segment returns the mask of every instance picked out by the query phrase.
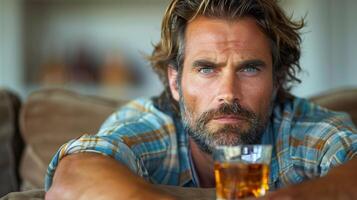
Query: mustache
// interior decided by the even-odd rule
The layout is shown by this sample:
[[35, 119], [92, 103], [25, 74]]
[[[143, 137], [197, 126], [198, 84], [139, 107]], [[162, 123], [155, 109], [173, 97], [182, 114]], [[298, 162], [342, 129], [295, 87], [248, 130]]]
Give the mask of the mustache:
[[225, 103], [221, 104], [219, 108], [206, 111], [199, 116], [198, 120], [198, 124], [204, 125], [214, 118], [226, 115], [236, 116], [238, 118], [243, 118], [243, 119], [251, 122], [257, 119], [257, 115], [253, 112], [248, 109], [247, 109], [242, 106], [237, 102], [232, 102], [234, 103]]

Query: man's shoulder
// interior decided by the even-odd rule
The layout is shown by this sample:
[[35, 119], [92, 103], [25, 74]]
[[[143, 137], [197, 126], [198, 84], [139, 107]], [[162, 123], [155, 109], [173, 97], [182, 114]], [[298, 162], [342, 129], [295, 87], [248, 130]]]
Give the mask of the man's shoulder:
[[334, 111], [328, 109], [320, 106], [306, 99], [296, 97], [293, 101], [292, 106], [292, 111], [290, 116], [293, 129], [297, 129], [299, 132], [304, 133], [322, 138], [323, 134], [337, 132], [354, 132], [356, 131], [350, 117], [347, 113]]
[[[296, 97], [292, 100], [284, 103], [278, 108], [274, 110], [274, 127], [276, 139], [277, 154], [280, 160], [279, 166], [281, 170], [286, 172], [284, 176], [292, 178], [292, 180], [299, 180], [306, 177], [311, 178], [325, 174], [331, 166], [343, 163], [351, 157], [348, 153], [349, 151], [353, 156], [357, 148], [357, 130], [346, 113], [332, 111], [304, 99]], [[332, 162], [333, 158], [340, 161]]]
[[149, 115], [153, 115], [153, 117], [155, 117], [168, 118], [169, 116], [155, 106], [153, 100], [150, 98], [137, 98], [129, 102], [118, 109], [114, 114], [115, 114], [122, 117], [127, 120], [129, 120], [132, 118], [138, 118]]
[[348, 114], [341, 112], [337, 112], [324, 108], [305, 99], [299, 98], [295, 98], [295, 99], [287, 103], [279, 121], [276, 120], [275, 124], [278, 136], [277, 138], [279, 142], [286, 144], [285, 148], [289, 148], [290, 155], [294, 160], [294, 156], [298, 159], [303, 158], [312, 162], [316, 162], [318, 157], [329, 148], [340, 148], [342, 143], [346, 140], [350, 147], [353, 144], [357, 144], [357, 131]]
[[292, 101], [286, 103], [279, 113], [280, 115], [275, 120], [275, 130], [277, 134], [277, 140], [286, 144], [291, 148], [298, 150], [297, 152], [302, 152], [314, 150], [315, 151], [321, 151], [328, 145], [332, 145], [338, 141], [345, 140], [351, 140], [356, 141], [357, 131], [348, 114], [341, 112], [337, 112], [324, 108], [305, 99], [295, 97]]
[[351, 131], [355, 128], [352, 122], [350, 117], [347, 113], [334, 111], [328, 109], [320, 106], [306, 99], [295, 97], [293, 99], [289, 100], [282, 104], [277, 108], [274, 109], [274, 119], [276, 123], [289, 124], [291, 130], [297, 129], [301, 133], [307, 131], [316, 130], [316, 128], [323, 130], [327, 129], [346, 130], [351, 130]]
[[110, 116], [112, 118], [117, 121], [128, 122], [136, 122], [141, 119], [145, 119], [149, 121], [154, 120], [161, 120], [168, 121], [172, 122], [172, 117], [162, 111], [155, 106], [152, 99], [148, 98], [139, 98], [129, 102], [120, 108]]
[[127, 134], [138, 134], [143, 133], [154, 132], [160, 130], [165, 129], [169, 132], [173, 132], [174, 128], [174, 123], [172, 117], [155, 107], [152, 99], [148, 98], [139, 98], [129, 102], [125, 105], [121, 107], [110, 116], [108, 118], [103, 124], [100, 129], [99, 134], [103, 132], [110, 132], [117, 131], [117, 132], [121, 130]]

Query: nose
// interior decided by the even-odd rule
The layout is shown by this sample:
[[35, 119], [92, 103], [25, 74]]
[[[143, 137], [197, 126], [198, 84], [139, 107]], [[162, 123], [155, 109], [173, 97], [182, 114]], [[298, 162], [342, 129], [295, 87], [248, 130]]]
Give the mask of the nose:
[[240, 101], [241, 99], [241, 93], [239, 81], [237, 75], [236, 77], [236, 73], [232, 72], [234, 73], [229, 73], [221, 77], [218, 87], [218, 95], [216, 96], [216, 100], [217, 100], [219, 104], [226, 103], [232, 103], [236, 101]]

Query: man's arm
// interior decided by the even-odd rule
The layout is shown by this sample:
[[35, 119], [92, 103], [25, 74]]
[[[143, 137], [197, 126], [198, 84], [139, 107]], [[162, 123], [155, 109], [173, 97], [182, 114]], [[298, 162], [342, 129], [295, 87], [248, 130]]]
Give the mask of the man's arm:
[[288, 187], [284, 189], [279, 190], [260, 199], [265, 200], [314, 200], [318, 199], [325, 200], [348, 200], [357, 199], [357, 162], [357, 158], [354, 158], [345, 164], [332, 169], [326, 176], [300, 184]]
[[93, 153], [79, 153], [64, 157], [61, 161], [56, 171], [51, 188], [46, 194], [46, 200], [83, 200], [94, 199], [98, 200], [139, 199], [171, 200], [175, 199], [179, 200], [188, 199], [202, 200], [215, 199], [215, 189], [187, 188], [174, 186], [158, 185], [152, 185], [133, 173], [124, 165], [109, 157]]
[[64, 157], [59, 164], [54, 177], [52, 186], [46, 194], [46, 200], [83, 200], [94, 199], [98, 200], [137, 199], [158, 199], [167, 200], [176, 199], [163, 191], [148, 183], [143, 179], [133, 173], [124, 165], [109, 157], [93, 153], [79, 153]]

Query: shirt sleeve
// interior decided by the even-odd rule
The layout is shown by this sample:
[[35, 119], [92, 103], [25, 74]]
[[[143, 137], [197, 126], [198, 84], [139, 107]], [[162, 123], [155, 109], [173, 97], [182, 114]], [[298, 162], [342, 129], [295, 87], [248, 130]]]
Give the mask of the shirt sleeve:
[[144, 178], [148, 178], [148, 171], [145, 166], [142, 157], [143, 154], [147, 154], [151, 152], [164, 151], [167, 146], [167, 141], [165, 141], [169, 135], [167, 132], [167, 127], [171, 126], [168, 120], [165, 121], [156, 114], [144, 109], [145, 107], [141, 108], [141, 111], [137, 111], [140, 104], [134, 102], [135, 107], [129, 105], [120, 109], [119, 111], [111, 115], [102, 126], [96, 135], [84, 135], [61, 146], [52, 159], [47, 170], [45, 180], [45, 189], [48, 190], [51, 186], [54, 174], [60, 160], [66, 156], [72, 154], [84, 152], [98, 153], [102, 155], [109, 156], [124, 164], [135, 173]]
[[112, 138], [103, 136], [91, 135], [84, 135], [77, 139], [72, 140], [66, 144], [62, 145], [53, 158], [48, 167], [46, 174], [45, 183], [45, 187], [46, 191], [50, 188], [53, 178], [55, 171], [61, 159], [68, 155], [78, 153], [84, 152], [91, 153], [96, 153], [111, 157], [121, 162], [130, 168], [134, 172], [140, 176], [145, 177], [146, 175], [146, 171], [143, 167], [142, 162], [126, 144], [122, 142], [114, 142]]
[[320, 176], [324, 176], [333, 168], [347, 162], [353, 158], [357, 156], [357, 131], [355, 127], [347, 115], [346, 115], [338, 120], [341, 123], [331, 123], [335, 125], [328, 131], [331, 133], [326, 141], [322, 150], [320, 166], [321, 171]]

